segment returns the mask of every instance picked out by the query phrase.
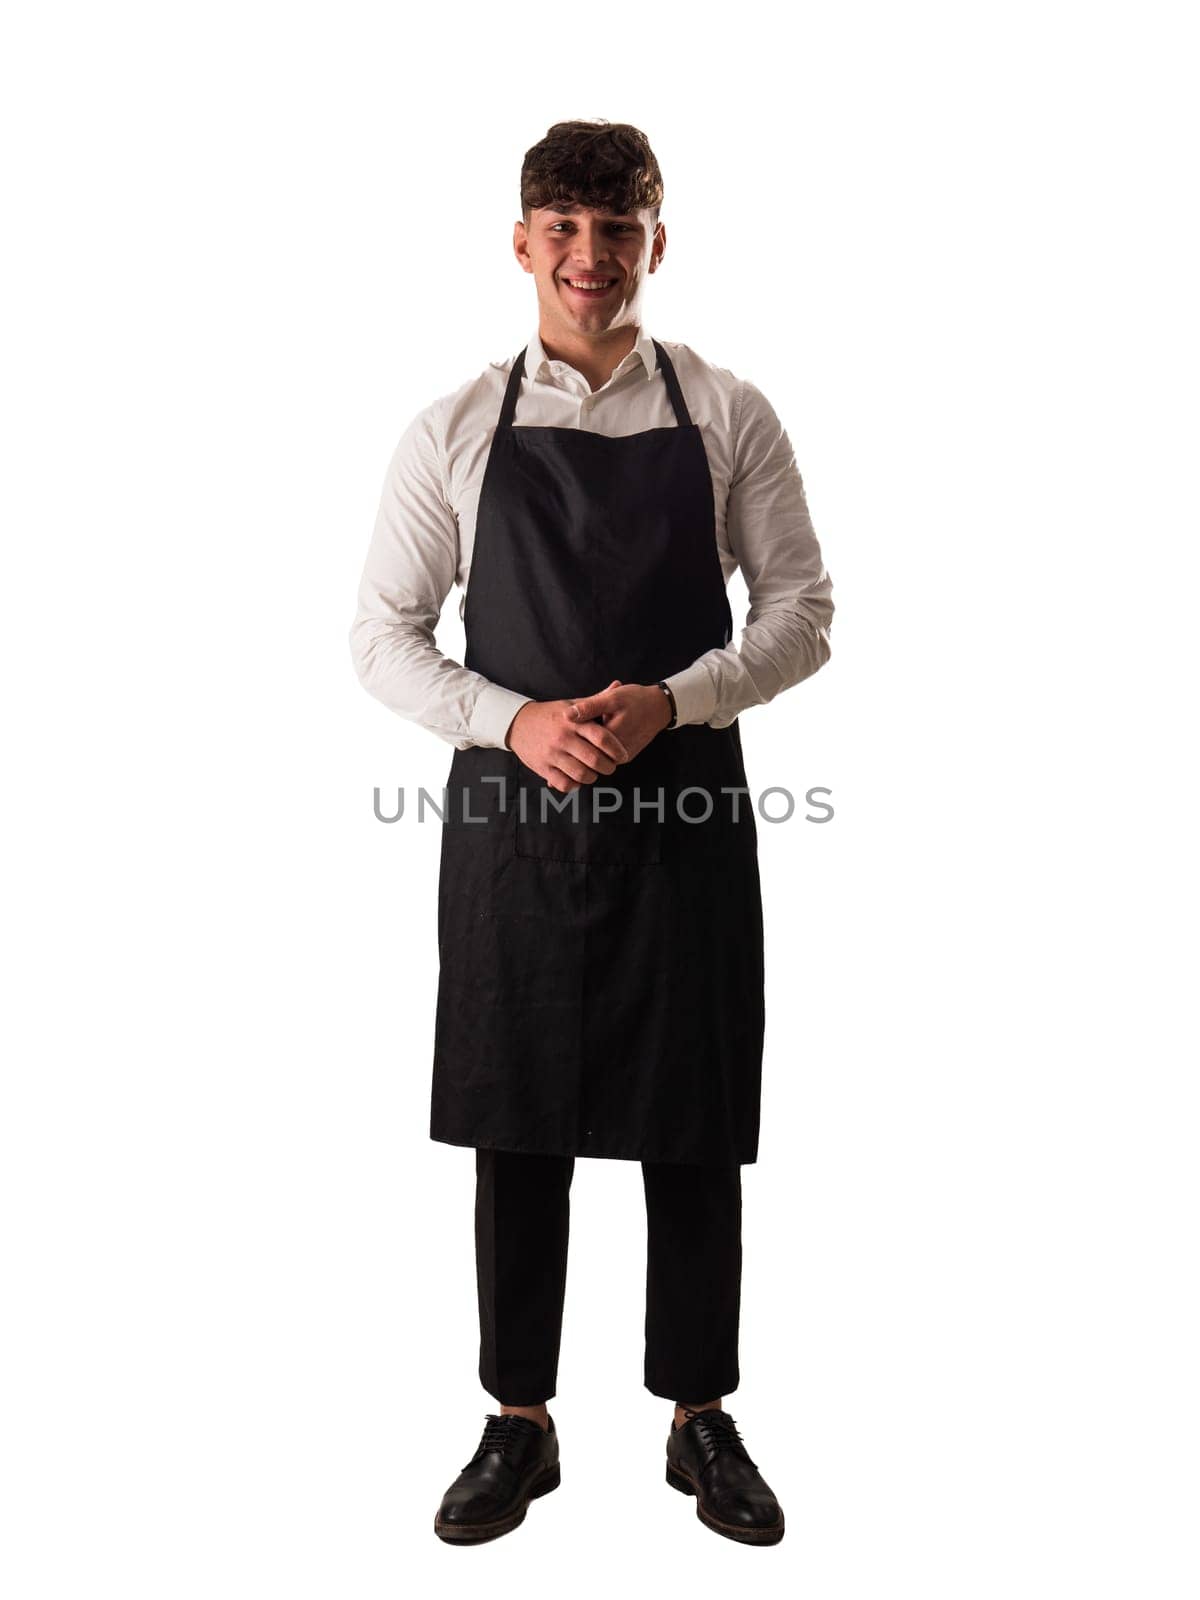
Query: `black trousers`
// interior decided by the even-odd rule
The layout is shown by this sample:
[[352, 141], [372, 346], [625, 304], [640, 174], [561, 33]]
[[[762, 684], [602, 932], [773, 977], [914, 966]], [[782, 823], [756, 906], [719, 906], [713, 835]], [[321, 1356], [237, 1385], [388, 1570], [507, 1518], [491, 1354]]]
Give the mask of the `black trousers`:
[[[653, 1394], [682, 1403], [698, 1403], [730, 1394], [739, 1383], [738, 1338], [742, 1254], [740, 1167], [641, 1162], [647, 1215], [647, 1252], [644, 1383]], [[536, 1405], [555, 1395], [565, 1290], [569, 1227], [569, 1192], [576, 1158], [476, 1149], [475, 1229], [480, 1332], [480, 1379], [485, 1390], [504, 1405]]]

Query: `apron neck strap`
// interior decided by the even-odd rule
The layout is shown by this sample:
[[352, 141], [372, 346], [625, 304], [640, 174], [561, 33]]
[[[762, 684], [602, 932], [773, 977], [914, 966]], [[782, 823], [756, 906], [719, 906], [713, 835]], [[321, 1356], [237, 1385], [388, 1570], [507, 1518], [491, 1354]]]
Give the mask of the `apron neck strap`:
[[525, 348], [516, 357], [508, 380], [496, 430], [502, 432], [510, 428], [512, 424], [519, 389], [524, 370]]
[[677, 422], [680, 427], [691, 426], [691, 420], [673, 364], [662, 345], [656, 340], [652, 339]]
[[[677, 423], [681, 427], [691, 426], [691, 420], [673, 364], [663, 346], [656, 340], [652, 340]], [[507, 430], [512, 426], [519, 389], [524, 372], [525, 348], [515, 358], [508, 380], [497, 426], [500, 431]]]

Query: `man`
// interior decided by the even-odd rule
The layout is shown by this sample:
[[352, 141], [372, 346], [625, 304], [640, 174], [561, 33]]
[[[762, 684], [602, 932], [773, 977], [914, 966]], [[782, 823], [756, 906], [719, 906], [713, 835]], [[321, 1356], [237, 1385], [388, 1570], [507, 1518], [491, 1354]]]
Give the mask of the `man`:
[[[368, 691], [454, 745], [442, 832], [438, 917], [439, 971], [430, 1136], [476, 1149], [475, 1238], [483, 1386], [501, 1405], [438, 1509], [434, 1530], [447, 1542], [478, 1542], [510, 1531], [559, 1479], [559, 1440], [546, 1403], [556, 1392], [573, 1163], [579, 1155], [641, 1162], [648, 1226], [645, 1387], [676, 1405], [666, 1449], [668, 1483], [693, 1496], [704, 1525], [742, 1543], [777, 1543], [784, 1517], [723, 1403], [738, 1382], [742, 1164], [757, 1159], [763, 1016], [762, 920], [755, 826], [735, 717], [814, 673], [829, 658], [830, 588], [788, 438], [762, 392], [680, 344], [652, 340], [642, 318], [646, 282], [665, 258], [661, 173], [644, 134], [626, 124], [560, 122], [524, 158], [513, 252], [538, 291], [538, 330], [522, 350], [428, 407], [411, 422], [390, 464], [351, 633], [356, 670]], [[465, 665], [450, 662], [434, 645], [434, 627], [454, 579], [464, 587]], [[735, 646], [725, 583], [739, 564], [751, 595], [750, 620]]]

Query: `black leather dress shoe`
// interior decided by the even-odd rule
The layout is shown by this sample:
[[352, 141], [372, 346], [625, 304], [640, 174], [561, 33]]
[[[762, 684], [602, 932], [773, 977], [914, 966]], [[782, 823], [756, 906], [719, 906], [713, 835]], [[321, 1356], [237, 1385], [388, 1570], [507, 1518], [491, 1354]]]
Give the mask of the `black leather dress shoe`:
[[552, 1416], [546, 1431], [536, 1422], [518, 1415], [489, 1413], [477, 1451], [445, 1493], [435, 1519], [434, 1530], [447, 1543], [480, 1543], [503, 1535], [518, 1526], [525, 1518], [528, 1502], [555, 1489], [560, 1483], [559, 1444]]
[[732, 1417], [722, 1409], [685, 1411], [688, 1420], [680, 1426], [673, 1425], [667, 1441], [667, 1480], [674, 1488], [696, 1497], [698, 1518], [714, 1531], [736, 1541], [762, 1545], [778, 1543], [784, 1535], [784, 1516], [777, 1500], [747, 1452]]

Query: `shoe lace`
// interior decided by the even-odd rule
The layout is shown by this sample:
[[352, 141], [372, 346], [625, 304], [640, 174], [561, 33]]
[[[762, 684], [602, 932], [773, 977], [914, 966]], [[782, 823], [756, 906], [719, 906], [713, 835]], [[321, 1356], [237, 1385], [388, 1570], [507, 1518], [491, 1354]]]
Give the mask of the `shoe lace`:
[[732, 1416], [722, 1410], [712, 1409], [704, 1411], [697, 1411], [684, 1407], [685, 1418], [694, 1424], [707, 1449], [711, 1450], [714, 1454], [723, 1449], [739, 1448], [745, 1453], [744, 1441]]
[[470, 1466], [483, 1455], [490, 1452], [504, 1453], [512, 1447], [523, 1430], [522, 1425], [525, 1419], [509, 1414], [487, 1413], [484, 1430], [478, 1447], [470, 1462], [466, 1463], [463, 1470]]

